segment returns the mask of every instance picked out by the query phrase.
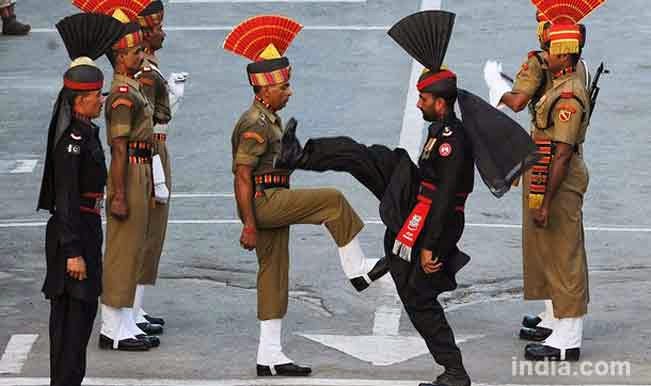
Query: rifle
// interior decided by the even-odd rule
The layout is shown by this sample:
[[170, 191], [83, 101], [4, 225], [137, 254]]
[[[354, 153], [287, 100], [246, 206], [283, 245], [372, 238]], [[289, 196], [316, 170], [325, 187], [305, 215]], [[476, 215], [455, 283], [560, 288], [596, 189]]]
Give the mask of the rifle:
[[512, 84], [516, 83], [515, 82], [515, 80], [511, 77], [505, 73], [504, 72], [500, 72], [500, 76], [508, 82]]
[[604, 63], [602, 61], [597, 70], [589, 91], [590, 97], [590, 118], [594, 111], [596, 104], [597, 99], [600, 91], [600, 87], [598, 85], [600, 78], [602, 74], [608, 74], [611, 72], [604, 67]]

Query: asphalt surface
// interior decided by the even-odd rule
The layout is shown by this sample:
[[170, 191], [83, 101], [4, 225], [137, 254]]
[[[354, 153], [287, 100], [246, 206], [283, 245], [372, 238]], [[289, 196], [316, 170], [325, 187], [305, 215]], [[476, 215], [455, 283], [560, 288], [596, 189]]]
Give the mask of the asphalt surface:
[[[420, 8], [420, 1], [369, 0], [365, 2], [167, 3], [168, 36], [160, 55], [163, 72], [190, 72], [184, 102], [173, 122], [169, 143], [173, 161], [173, 191], [182, 194], [171, 202], [171, 218], [158, 287], [146, 294], [147, 310], [168, 320], [160, 348], [141, 354], [99, 351], [94, 333], [89, 348], [89, 377], [116, 379], [100, 384], [119, 384], [127, 378], [193, 381], [254, 378], [257, 335], [255, 284], [256, 256], [241, 249], [232, 190], [230, 135], [236, 119], [253, 99], [245, 75], [246, 61], [220, 49], [229, 27], [258, 12], [289, 15], [307, 26], [287, 52], [293, 64], [293, 97], [281, 116], [298, 118], [300, 138], [347, 134], [365, 143], [398, 144], [409, 84], [411, 60], [385, 33], [387, 26]], [[650, 11], [645, 0], [629, 0], [625, 6], [612, 0], [588, 18], [588, 46], [584, 54], [593, 69], [603, 59], [613, 73], [603, 78], [599, 104], [590, 128], [584, 154], [590, 170], [590, 186], [584, 209], [590, 271], [591, 306], [586, 320], [583, 361], [626, 361], [632, 365], [629, 376], [519, 376], [513, 373], [513, 362], [522, 359], [523, 344], [515, 336], [522, 314], [541, 311], [542, 303], [521, 301], [520, 193], [517, 189], [497, 201], [477, 179], [475, 193], [470, 197], [466, 213], [468, 225], [460, 247], [474, 258], [460, 275], [461, 288], [442, 298], [450, 308], [449, 319], [458, 337], [474, 337], [461, 344], [465, 362], [475, 384], [651, 384], [651, 287], [649, 283], [651, 231], [648, 114], [651, 85]], [[19, 377], [48, 377], [47, 303], [40, 294], [44, 265], [43, 246], [45, 213], [35, 212], [50, 113], [69, 60], [53, 26], [60, 18], [76, 11], [67, 1], [20, 0], [15, 9], [36, 31], [24, 38], [0, 37], [0, 354], [13, 334], [39, 334], [20, 373], [0, 375], [0, 385], [12, 384]], [[376, 366], [297, 334], [330, 334], [353, 337], [372, 334], [376, 309], [387, 302], [386, 294], [377, 287], [360, 296], [350, 287], [340, 269], [335, 246], [321, 226], [295, 226], [292, 231], [291, 297], [284, 338], [287, 354], [299, 362], [313, 365], [317, 379], [430, 380], [441, 370], [425, 354], [388, 366]], [[482, 68], [487, 59], [502, 60], [506, 71], [514, 74], [528, 51], [535, 48], [534, 12], [529, 2], [443, 0], [443, 8], [457, 13], [457, 23], [446, 61], [460, 76], [460, 86], [485, 96]], [[377, 201], [349, 176], [297, 172], [292, 181], [294, 186], [333, 186], [341, 189], [367, 223], [360, 240], [368, 257], [381, 257], [383, 226], [377, 223]], [[25, 173], [14, 173], [17, 160], [38, 160], [35, 169]], [[399, 336], [417, 336], [406, 315], [400, 317]], [[524, 112], [517, 117], [526, 128], [529, 117]], [[107, 75], [111, 73], [107, 60], [99, 60]], [[381, 346], [378, 351], [392, 351], [392, 346]]]

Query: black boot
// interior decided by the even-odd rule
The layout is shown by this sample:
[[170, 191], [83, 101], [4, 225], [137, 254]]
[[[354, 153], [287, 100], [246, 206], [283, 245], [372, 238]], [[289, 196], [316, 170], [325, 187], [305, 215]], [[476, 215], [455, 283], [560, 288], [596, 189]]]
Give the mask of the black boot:
[[263, 377], [270, 376], [292, 377], [295, 376], [307, 376], [311, 374], [311, 367], [300, 366], [293, 363], [289, 363], [287, 364], [275, 365], [267, 366], [258, 364], [256, 367], [257, 376]]
[[525, 315], [523, 318], [522, 322], [522, 326], [528, 328], [533, 328], [537, 327], [540, 322], [542, 322], [542, 319], [538, 316]]
[[366, 276], [361, 276], [350, 279], [351, 283], [358, 292], [362, 292], [363, 291], [370, 286], [371, 283], [377, 280], [386, 274], [389, 270], [389, 263], [388, 258], [384, 257], [380, 259], [368, 273]]
[[432, 383], [422, 383], [418, 386], [471, 386], [471, 381], [469, 377], [465, 371], [453, 372], [455, 371], [446, 370], [443, 374], [439, 375]]
[[148, 322], [144, 322], [142, 323], [138, 323], [136, 324], [139, 329], [143, 331], [146, 335], [159, 335], [163, 334], [164, 330], [162, 326], [157, 324], [153, 324]]
[[298, 168], [304, 163], [303, 159], [303, 149], [296, 136], [297, 121], [293, 117], [289, 119], [281, 140], [281, 149], [279, 154], [274, 159], [273, 167], [276, 169], [280, 169], [293, 170]]
[[20, 23], [16, 18], [14, 11], [14, 4], [10, 5], [10, 6], [0, 9], [0, 13], [2, 16], [2, 20], [3, 24], [2, 29], [2, 33], [5, 35], [9, 35], [18, 36], [27, 35], [31, 29], [31, 25]]
[[155, 317], [151, 316], [146, 314], [146, 315], [143, 316], [149, 323], [163, 326], [165, 325], [165, 321], [163, 318]]
[[[127, 339], [119, 340], [117, 350], [124, 351], [147, 351], [151, 348], [150, 343], [144, 340], [131, 338]], [[113, 349], [114, 340], [102, 334], [100, 334], [99, 340], [98, 344], [100, 349]]]
[[524, 327], [520, 329], [519, 337], [523, 340], [539, 342], [546, 340], [553, 332], [553, 330], [548, 328], [542, 327], [538, 327], [530, 328]]
[[525, 347], [525, 359], [532, 361], [571, 361], [575, 362], [579, 360], [580, 356], [580, 348], [575, 348], [564, 350], [565, 352], [559, 349], [549, 346], [541, 344], [530, 344]]
[[151, 336], [143, 334], [135, 335], [137, 339], [145, 341], [149, 346], [151, 348], [156, 348], [160, 346], [160, 340], [159, 338], [155, 336]]

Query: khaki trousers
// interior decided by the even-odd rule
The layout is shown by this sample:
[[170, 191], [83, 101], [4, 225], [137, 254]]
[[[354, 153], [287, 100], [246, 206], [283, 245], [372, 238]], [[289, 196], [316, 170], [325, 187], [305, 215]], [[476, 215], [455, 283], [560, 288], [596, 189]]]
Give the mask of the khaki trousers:
[[[158, 276], [159, 265], [164, 243], [168, 221], [169, 209], [169, 200], [167, 204], [156, 203], [154, 207], [149, 210], [149, 223], [148, 232], [143, 263], [138, 280], [138, 284], [143, 285], [154, 285]], [[170, 159], [165, 142], [155, 141], [154, 146], [154, 154], [159, 154], [164, 168], [167, 189], [171, 192], [171, 170]]]
[[545, 228], [539, 228], [534, 223], [528, 205], [528, 195], [531, 173], [526, 173], [524, 178], [523, 223], [523, 264], [524, 296], [526, 300], [552, 300], [555, 318], [579, 318], [587, 314], [589, 299], [588, 267], [583, 224], [583, 196], [587, 189], [589, 179], [587, 169], [581, 157], [575, 155], [572, 159], [568, 173], [551, 204], [549, 225]]
[[282, 319], [287, 311], [288, 293], [289, 252], [288, 248], [290, 224], [302, 224], [325, 225], [338, 247], [346, 246], [363, 229], [363, 223], [340, 191], [333, 189], [269, 189], [264, 192], [264, 196], [255, 199], [255, 207], [258, 230], [256, 252], [259, 264], [257, 283], [258, 305], [258, 320]]
[[103, 264], [103, 283], [102, 304], [116, 308], [132, 307], [138, 278], [143, 264], [144, 254], [149, 221], [149, 214], [152, 196], [152, 177], [150, 164], [128, 164], [126, 192], [129, 211], [127, 220], [119, 221], [111, 215], [110, 205], [113, 195], [111, 172], [109, 170], [107, 193], [108, 191], [106, 208], [107, 220], [107, 226], [106, 249]]

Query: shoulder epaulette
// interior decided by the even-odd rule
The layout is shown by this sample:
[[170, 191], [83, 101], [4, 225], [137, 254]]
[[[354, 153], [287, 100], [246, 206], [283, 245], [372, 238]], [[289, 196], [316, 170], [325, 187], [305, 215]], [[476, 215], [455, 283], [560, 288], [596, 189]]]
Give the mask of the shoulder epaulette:
[[148, 86], [153, 86], [155, 82], [154, 80], [148, 77], [141, 77], [137, 80], [142, 84]]
[[245, 139], [252, 139], [261, 144], [265, 142], [263, 137], [259, 134], [255, 132], [244, 132], [242, 136]]
[[125, 106], [130, 109], [133, 105], [133, 102], [130, 100], [126, 98], [121, 97], [119, 98], [118, 98], [114, 101], [113, 102], [111, 106], [114, 109], [118, 108], [117, 107], [122, 105]]
[[560, 96], [561, 98], [566, 99], [570, 99], [574, 98], [574, 94], [573, 91], [563, 91]]

